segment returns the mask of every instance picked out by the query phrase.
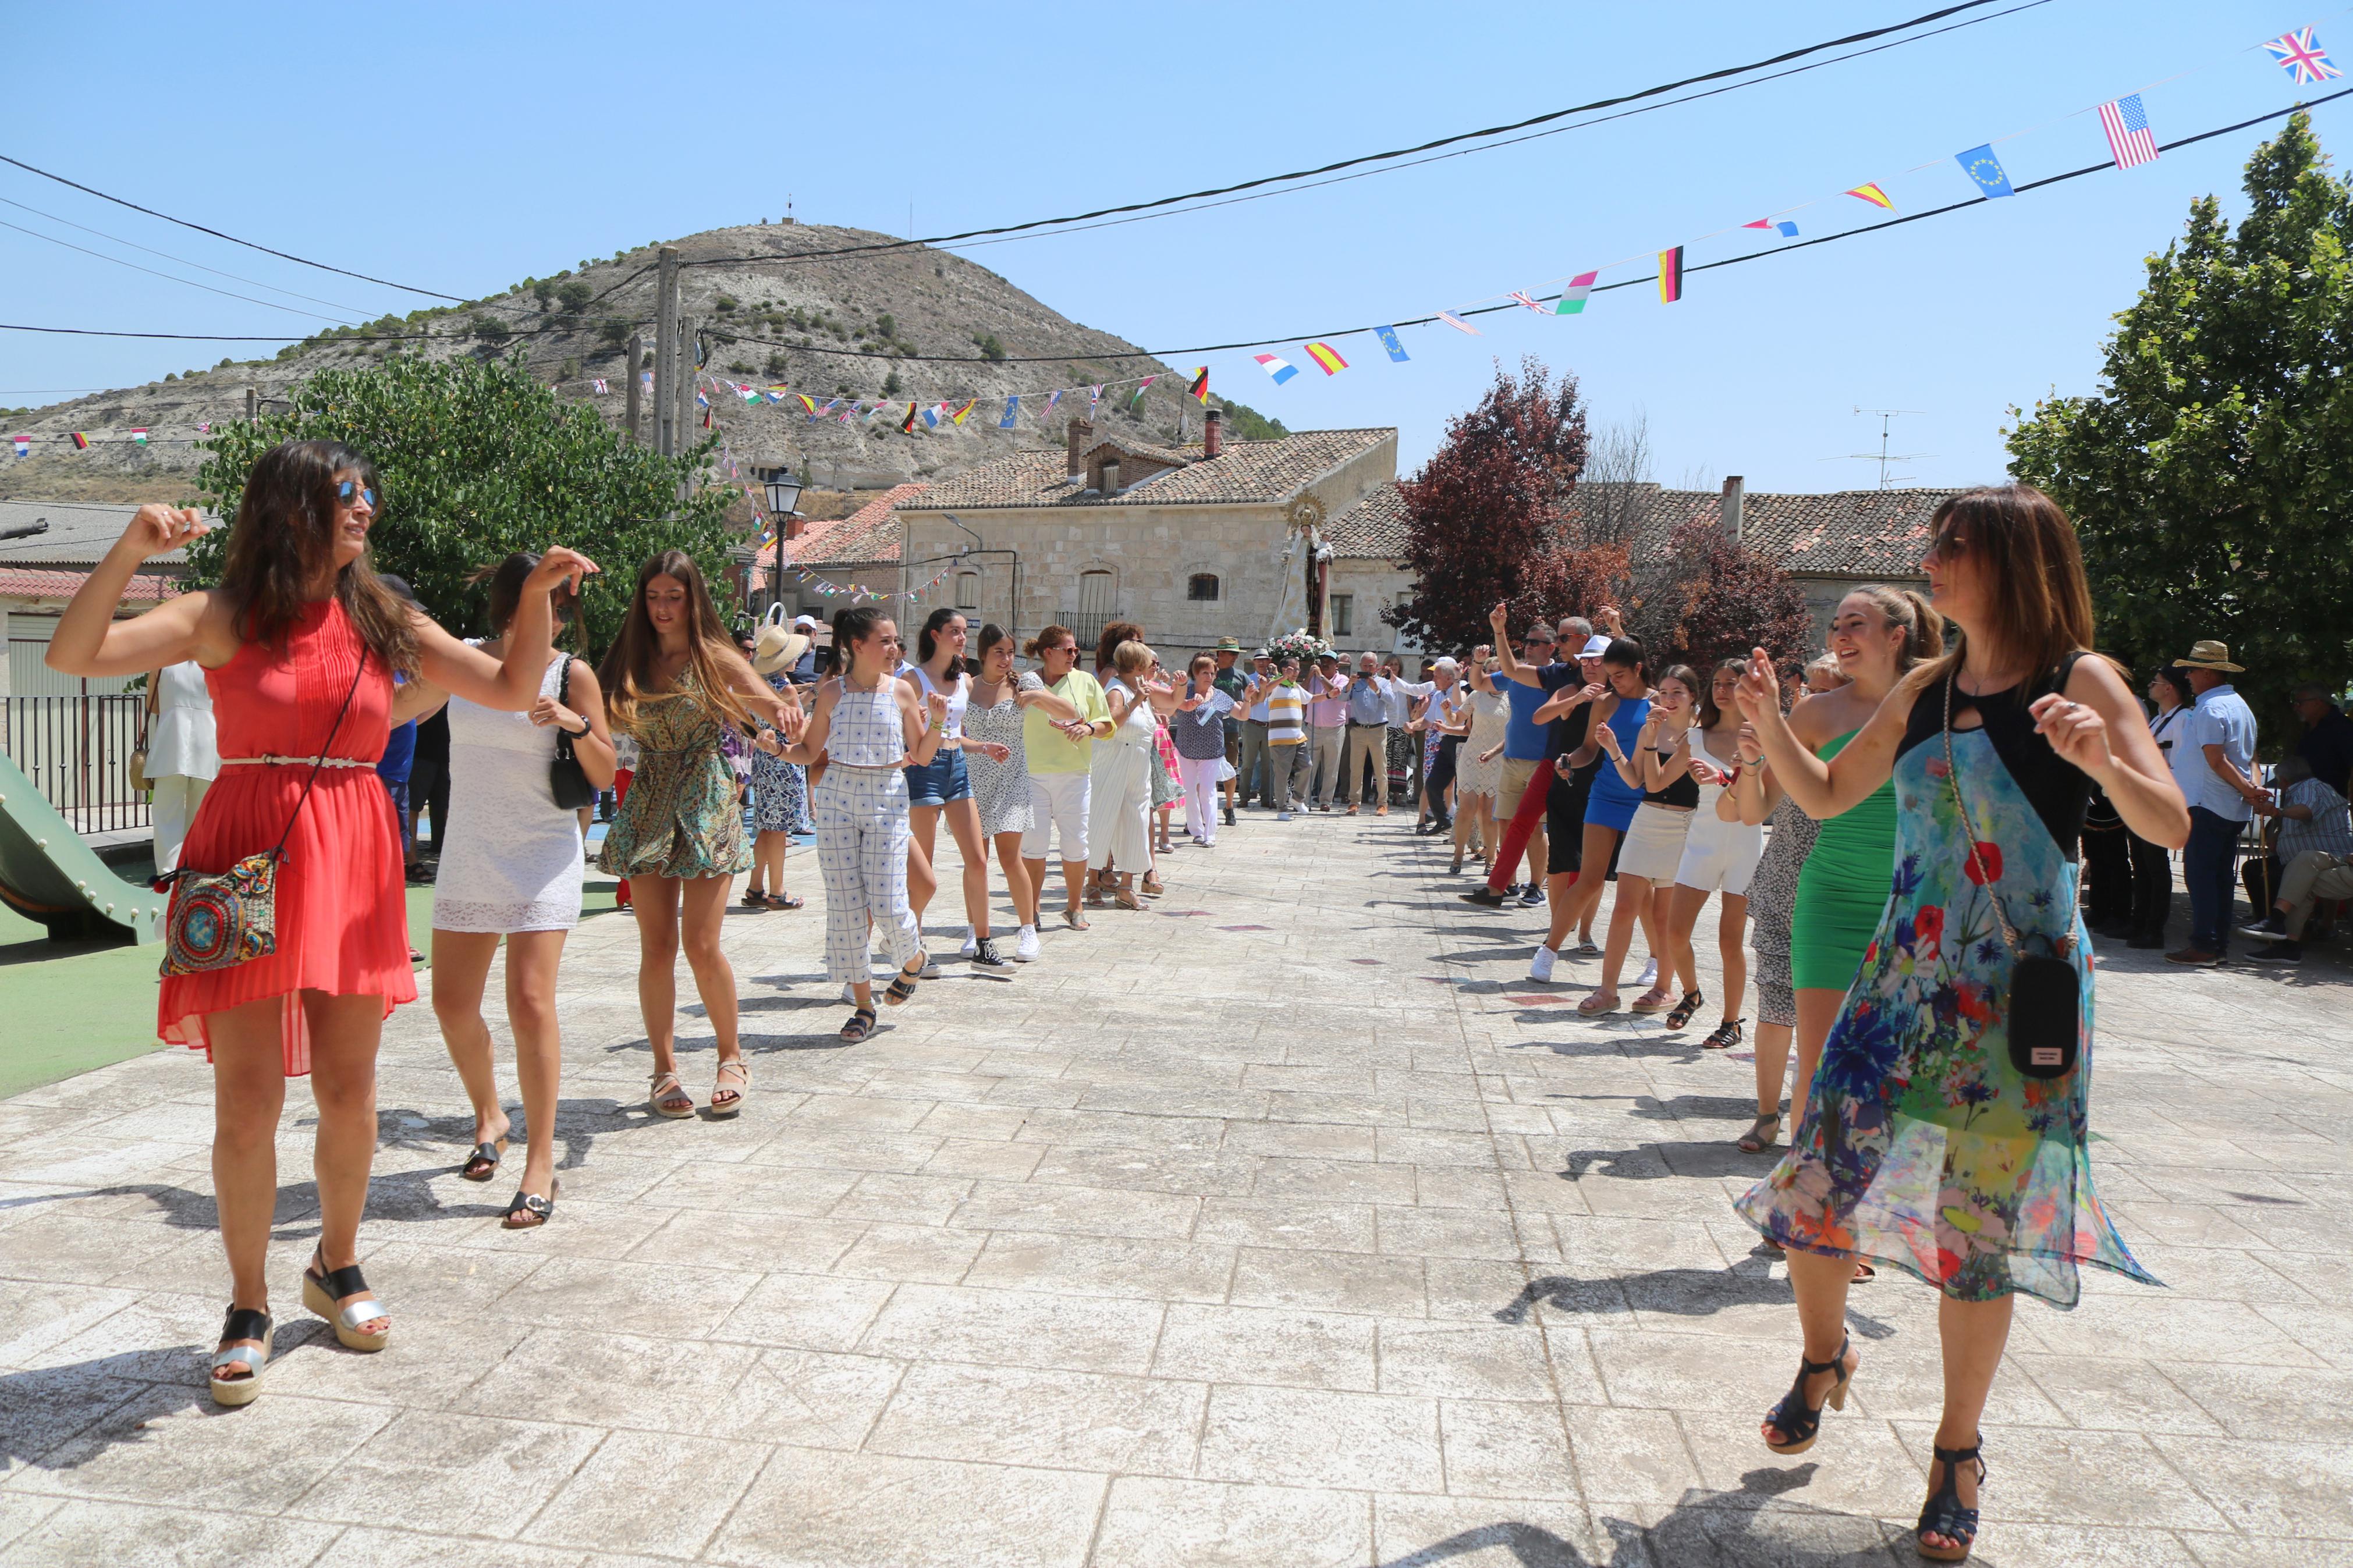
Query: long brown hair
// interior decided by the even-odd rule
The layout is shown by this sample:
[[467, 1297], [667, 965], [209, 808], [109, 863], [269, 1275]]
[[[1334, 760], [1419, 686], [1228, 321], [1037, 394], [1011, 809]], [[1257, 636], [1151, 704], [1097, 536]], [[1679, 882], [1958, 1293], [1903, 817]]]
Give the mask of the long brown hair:
[[[2093, 647], [2094, 613], [2078, 537], [2061, 506], [2030, 484], [2011, 484], [1968, 490], [1946, 499], [1931, 518], [1933, 549], [1947, 558], [1968, 555], [1978, 573], [1988, 601], [1979, 636], [2005, 663], [2015, 658], [2027, 664], [2025, 680], [2029, 688], [2054, 675], [2067, 655]], [[1923, 685], [1942, 680], [1963, 656], [1957, 639], [1955, 647], [1921, 677]]]
[[647, 587], [656, 576], [669, 576], [683, 584], [687, 592], [688, 668], [696, 679], [698, 700], [711, 716], [727, 723], [749, 724], [753, 719], [731, 675], [730, 660], [742, 657], [720, 620], [702, 575], [692, 558], [682, 551], [668, 550], [652, 556], [640, 568], [621, 630], [596, 672], [611, 725], [619, 731], [633, 732], [638, 702], [675, 693], [653, 689], [652, 668], [659, 641], [646, 607]]
[[[277, 650], [301, 619], [317, 578], [333, 563], [337, 472], [353, 472], [365, 489], [377, 486], [374, 467], [364, 455], [336, 441], [284, 442], [261, 455], [248, 476], [226, 549], [219, 590], [233, 606], [232, 626], [240, 641], [260, 642]], [[335, 574], [333, 594], [365, 646], [395, 671], [413, 677], [420, 667], [410, 607], [383, 584], [365, 552]]]

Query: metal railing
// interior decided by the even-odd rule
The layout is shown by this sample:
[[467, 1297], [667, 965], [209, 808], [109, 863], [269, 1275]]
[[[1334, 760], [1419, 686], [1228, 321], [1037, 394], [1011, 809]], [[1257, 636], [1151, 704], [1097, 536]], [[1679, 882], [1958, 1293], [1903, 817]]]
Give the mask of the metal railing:
[[0, 748], [76, 832], [86, 835], [144, 828], [153, 823], [150, 796], [131, 787], [128, 764], [138, 738], [144, 696], [136, 693], [121, 695], [0, 697]]

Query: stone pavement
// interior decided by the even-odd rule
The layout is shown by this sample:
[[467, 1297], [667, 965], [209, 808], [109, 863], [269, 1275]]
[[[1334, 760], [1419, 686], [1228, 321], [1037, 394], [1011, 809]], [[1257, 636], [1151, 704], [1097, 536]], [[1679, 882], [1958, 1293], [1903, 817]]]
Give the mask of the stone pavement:
[[[1624, 1016], [1596, 1025], [1568, 1015], [1591, 965], [1565, 963], [1558, 986], [1523, 982], [1535, 916], [1472, 911], [1407, 820], [1250, 816], [1215, 850], [1172, 857], [1169, 898], [1149, 914], [1103, 913], [1006, 983], [950, 971], [860, 1047], [831, 1038], [845, 1011], [821, 979], [813, 858], [789, 864], [811, 912], [729, 917], [755, 1084], [734, 1122], [651, 1119], [626, 917], [584, 926], [565, 963], [561, 1202], [545, 1230], [507, 1235], [494, 1219], [511, 1191], [456, 1180], [470, 1125], [427, 1007], [406, 1008], [386, 1028], [378, 1170], [362, 1254], [396, 1322], [385, 1353], [346, 1353], [298, 1303], [297, 1273], [315, 1230], [301, 1092], [290, 1096], [276, 1257], [280, 1354], [255, 1406], [216, 1412], [202, 1374], [227, 1292], [207, 1194], [208, 1080], [200, 1058], [174, 1049], [0, 1103], [0, 1560], [14, 1563], [654, 1564], [1519, 1565], [1907, 1563], [1937, 1396], [1934, 1295], [1893, 1273], [1854, 1294], [1855, 1397], [1804, 1459], [1777, 1460], [1755, 1433], [1797, 1357], [1787, 1280], [1726, 1205], [1767, 1164], [1729, 1146], [1750, 1113], [1749, 1067]], [[2121, 1226], [2169, 1290], [2090, 1276], [2078, 1311], [2024, 1305], [1987, 1424], [1986, 1563], [2353, 1563], [2352, 1074], [2342, 967], [2279, 975], [2171, 971], [2128, 953], [2102, 973], [2096, 1162]], [[708, 1092], [709, 1036], [689, 1019], [688, 1083]]]

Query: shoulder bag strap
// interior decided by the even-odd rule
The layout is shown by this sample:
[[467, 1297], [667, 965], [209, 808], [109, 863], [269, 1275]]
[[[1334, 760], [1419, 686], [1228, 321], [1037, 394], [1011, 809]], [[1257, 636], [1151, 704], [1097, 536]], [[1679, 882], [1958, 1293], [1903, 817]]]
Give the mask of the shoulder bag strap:
[[332, 746], [349, 711], [366, 666], [369, 649], [363, 642], [358, 665], [337, 718], [316, 757], [302, 791], [278, 843], [269, 853], [273, 858], [282, 854], [292, 827], [308, 798]]

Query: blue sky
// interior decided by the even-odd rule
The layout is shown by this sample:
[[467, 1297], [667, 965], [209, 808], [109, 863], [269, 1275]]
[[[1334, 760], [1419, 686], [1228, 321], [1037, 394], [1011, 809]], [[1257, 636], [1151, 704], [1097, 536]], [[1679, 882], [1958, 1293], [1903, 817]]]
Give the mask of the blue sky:
[[[557, 5], [13, 6], [0, 72], [0, 152], [265, 244], [379, 276], [470, 296], [646, 241], [778, 214], [892, 232], [938, 233], [1134, 201], [1413, 142], [1642, 87], [1920, 14], [1932, 3], [1556, 7], [1495, 13], [1385, 3], [1187, 7], [631, 6]], [[2092, 104], [2141, 86], [2161, 142], [2286, 105], [2297, 89], [2254, 44], [2307, 21], [2353, 65], [2353, 12], [2290, 10], [2282, 0], [2052, 0], [2011, 16], [1765, 85], [1508, 148], [1187, 216], [966, 250], [1064, 314], [1156, 350], [1381, 322], [1483, 300], [1631, 255], [1602, 281], [1650, 274], [1649, 252], [1688, 239], [1690, 265], [1767, 246], [1750, 233], [1696, 237], [1788, 206], [1805, 238], [1883, 216], [1839, 191], [1878, 179], [1902, 213], [1970, 195], [1952, 153], [2034, 126], [1996, 150], [2019, 184], [2105, 157]], [[2094, 388], [2100, 340], [2197, 195], [2216, 191], [2235, 214], [2240, 169], [2265, 127], [1967, 212], [1690, 278], [1683, 301], [1662, 307], [1650, 285], [1599, 295], [1581, 319], [1485, 315], [1476, 341], [1439, 326], [1405, 333], [1410, 363], [1392, 365], [1369, 336], [1340, 341], [1352, 368], [1327, 379], [1287, 343], [1300, 376], [1275, 388], [1242, 353], [1210, 355], [1214, 386], [1298, 427], [1396, 424], [1410, 468], [1504, 361], [1530, 352], [1580, 378], [1597, 425], [1646, 418], [1660, 479], [1806, 491], [1875, 484], [1878, 423], [1854, 407], [1919, 410], [1896, 421], [1897, 475], [1936, 485], [1999, 479], [2008, 406]], [[223, 333], [307, 329], [305, 319], [161, 280], [0, 228], [1, 321]], [[199, 263], [375, 314], [429, 301], [221, 245], [0, 165], [0, 197]], [[266, 349], [0, 334], [0, 405], [35, 404]], [[168, 271], [188, 269], [2, 205], [0, 218]], [[2353, 125], [2351, 99], [2316, 111], [2324, 145]]]

